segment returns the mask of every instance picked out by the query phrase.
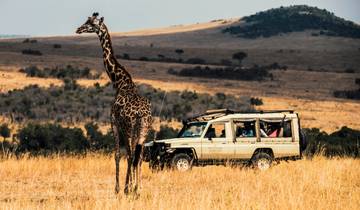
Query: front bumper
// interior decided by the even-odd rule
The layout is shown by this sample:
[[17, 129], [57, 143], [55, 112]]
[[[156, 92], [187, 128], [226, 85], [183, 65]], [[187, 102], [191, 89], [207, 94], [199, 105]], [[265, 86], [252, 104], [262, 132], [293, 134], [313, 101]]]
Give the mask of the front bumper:
[[166, 156], [167, 152], [168, 145], [164, 144], [166, 143], [161, 143], [151, 142], [147, 144], [146, 144], [144, 148], [143, 160], [146, 162], [163, 159], [164, 156]]

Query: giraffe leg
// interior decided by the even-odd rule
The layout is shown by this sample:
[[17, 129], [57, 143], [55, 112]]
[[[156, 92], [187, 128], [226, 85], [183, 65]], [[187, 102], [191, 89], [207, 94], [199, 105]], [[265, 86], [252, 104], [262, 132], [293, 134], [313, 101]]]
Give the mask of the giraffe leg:
[[133, 162], [134, 171], [135, 179], [134, 192], [137, 193], [139, 184], [140, 177], [139, 170], [140, 170], [139, 165], [141, 161], [142, 151], [142, 145], [138, 144], [137, 143], [135, 150]]
[[140, 132], [140, 136], [139, 136], [135, 151], [135, 159], [134, 163], [136, 180], [134, 189], [135, 193], [139, 193], [137, 192], [140, 191], [141, 185], [141, 169], [143, 153], [143, 145], [146, 139], [148, 132], [151, 119], [143, 118], [141, 121]]
[[112, 123], [112, 127], [115, 139], [115, 157], [116, 175], [115, 192], [117, 195], [119, 192], [119, 171], [120, 153], [120, 145], [119, 130], [117, 126]]
[[132, 147], [128, 146], [127, 157], [127, 164], [128, 162], [126, 177], [125, 182], [124, 193], [127, 194], [131, 191], [132, 181], [132, 155], [131, 148]]

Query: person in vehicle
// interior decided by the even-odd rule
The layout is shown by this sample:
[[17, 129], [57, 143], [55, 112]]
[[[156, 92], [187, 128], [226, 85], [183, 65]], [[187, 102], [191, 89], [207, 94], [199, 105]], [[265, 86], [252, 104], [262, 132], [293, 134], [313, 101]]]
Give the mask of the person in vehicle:
[[280, 129], [280, 127], [274, 124], [270, 124], [269, 127], [268, 134], [267, 132], [268, 137], [278, 137]]
[[261, 123], [260, 126], [260, 131], [261, 137], [268, 137], [268, 136], [264, 130], [264, 124]]
[[244, 123], [244, 129], [242, 131], [241, 137], [254, 137], [254, 132], [252, 128], [251, 123]]
[[216, 137], [215, 130], [216, 129], [212, 127], [212, 125], [209, 126], [211, 127], [209, 127], [207, 132], [205, 136], [207, 138], [212, 138]]
[[224, 128], [221, 132], [221, 133], [220, 137], [223, 138], [225, 137], [225, 131]]

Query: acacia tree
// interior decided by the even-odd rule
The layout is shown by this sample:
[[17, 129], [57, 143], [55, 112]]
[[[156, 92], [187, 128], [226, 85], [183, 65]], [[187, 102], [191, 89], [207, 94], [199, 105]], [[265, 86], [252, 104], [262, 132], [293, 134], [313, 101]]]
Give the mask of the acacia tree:
[[179, 56], [179, 60], [181, 63], [182, 58], [181, 60], [181, 56], [184, 52], [184, 50], [182, 49], [176, 49], [175, 51]]
[[246, 58], [247, 56], [248, 55], [244, 52], [236, 52], [238, 53], [234, 53], [232, 56], [232, 58], [239, 61], [239, 65], [241, 66], [242, 64], [242, 60]]

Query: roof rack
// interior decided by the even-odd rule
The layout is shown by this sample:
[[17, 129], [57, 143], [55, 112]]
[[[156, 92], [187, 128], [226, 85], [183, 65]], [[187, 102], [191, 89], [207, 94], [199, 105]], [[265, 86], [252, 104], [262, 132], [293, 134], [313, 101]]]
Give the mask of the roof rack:
[[254, 113], [254, 114], [273, 113], [294, 113], [294, 110], [266, 110], [246, 111], [236, 111], [228, 109], [216, 109], [212, 110], [208, 110], [204, 113], [199, 115], [196, 115], [187, 119], [183, 121], [183, 123], [194, 122], [208, 121], [214, 119], [231, 114], [249, 114]]

